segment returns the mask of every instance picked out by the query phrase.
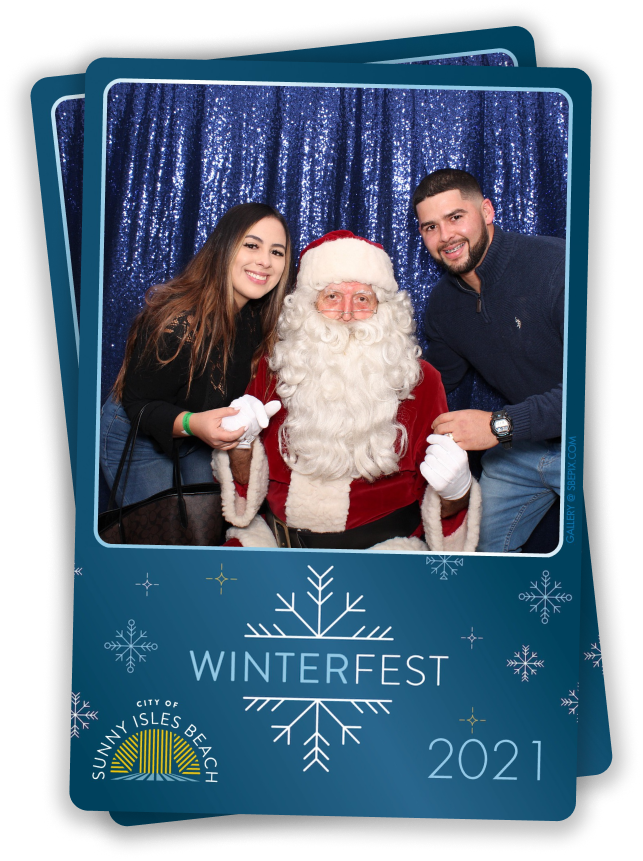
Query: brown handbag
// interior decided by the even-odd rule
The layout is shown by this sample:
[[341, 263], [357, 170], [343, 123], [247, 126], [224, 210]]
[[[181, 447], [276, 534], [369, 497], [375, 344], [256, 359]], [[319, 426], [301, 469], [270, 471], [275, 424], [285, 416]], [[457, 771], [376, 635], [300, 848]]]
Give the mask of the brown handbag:
[[225, 522], [222, 515], [220, 488], [218, 484], [209, 482], [182, 486], [181, 480], [178, 447], [174, 445], [173, 456], [173, 487], [158, 493], [146, 499], [119, 508], [115, 507], [116, 495], [124, 468], [123, 499], [133, 457], [139, 426], [145, 408], [143, 406], [131, 428], [121, 458], [108, 503], [108, 510], [98, 516], [98, 532], [101, 539], [110, 544], [216, 546], [224, 542]]

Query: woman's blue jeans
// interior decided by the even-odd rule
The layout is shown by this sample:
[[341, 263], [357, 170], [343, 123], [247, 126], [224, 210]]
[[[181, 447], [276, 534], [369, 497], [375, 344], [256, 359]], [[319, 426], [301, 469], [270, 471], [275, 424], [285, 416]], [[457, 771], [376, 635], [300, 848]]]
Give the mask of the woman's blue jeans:
[[486, 452], [482, 459], [482, 474], [480, 480], [482, 496], [482, 517], [479, 542], [477, 550], [483, 552], [520, 552], [523, 544], [560, 494], [561, 472], [561, 443], [535, 442], [517, 442], [509, 451], [498, 445]]
[[[157, 451], [151, 438], [139, 431], [128, 479], [124, 502], [121, 494], [126, 470], [122, 474], [116, 500], [118, 505], [137, 502], [173, 486], [173, 460], [164, 453]], [[100, 464], [103, 475], [111, 491], [131, 425], [123, 408], [109, 397], [102, 409], [100, 428]], [[211, 467], [212, 449], [196, 437], [179, 441], [180, 470], [183, 485], [214, 481]]]

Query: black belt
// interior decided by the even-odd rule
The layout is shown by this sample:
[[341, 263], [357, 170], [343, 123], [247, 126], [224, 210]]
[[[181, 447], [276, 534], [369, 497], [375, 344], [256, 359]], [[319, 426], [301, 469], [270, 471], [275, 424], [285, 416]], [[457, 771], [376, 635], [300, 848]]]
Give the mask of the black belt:
[[280, 548], [323, 549], [366, 549], [380, 542], [396, 537], [407, 537], [413, 533], [421, 523], [420, 504], [416, 501], [377, 520], [342, 532], [333, 532], [319, 533], [308, 530], [291, 527], [275, 516], [268, 507], [264, 513], [267, 522], [273, 533]]

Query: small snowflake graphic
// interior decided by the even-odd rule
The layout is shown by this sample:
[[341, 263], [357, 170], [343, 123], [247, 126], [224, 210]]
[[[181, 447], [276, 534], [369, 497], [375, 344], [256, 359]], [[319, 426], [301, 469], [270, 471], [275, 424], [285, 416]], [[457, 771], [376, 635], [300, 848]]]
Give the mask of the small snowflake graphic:
[[79, 727], [86, 730], [89, 726], [89, 720], [98, 720], [98, 712], [95, 710], [89, 711], [90, 703], [85, 701], [81, 702], [80, 692], [77, 694], [72, 691], [71, 698], [71, 738], [80, 737]]
[[532, 591], [520, 593], [519, 600], [531, 603], [530, 612], [539, 612], [542, 624], [548, 624], [551, 614], [560, 612], [561, 604], [572, 600], [572, 595], [561, 591], [561, 583], [556, 581], [552, 582], [548, 571], [543, 571], [540, 584], [536, 580], [530, 583]]
[[578, 692], [578, 686], [577, 689], [569, 691], [569, 696], [561, 698], [561, 707], [568, 707], [568, 714], [575, 714], [578, 722], [578, 709], [579, 703]]
[[457, 575], [459, 567], [462, 567], [464, 563], [464, 558], [453, 556], [441, 556], [439, 557], [429, 557], [427, 560], [431, 566], [432, 572], [439, 575], [439, 580], [448, 580], [450, 575]]
[[83, 574], [82, 567], [75, 567], [74, 570], [74, 575], [76, 576], [81, 575]]
[[544, 667], [544, 659], [537, 660], [537, 652], [530, 653], [530, 646], [523, 646], [521, 652], [514, 652], [514, 659], [507, 659], [507, 667], [514, 667], [514, 674], [521, 674], [521, 681], [529, 681], [529, 675], [537, 675], [537, 670]]
[[136, 663], [135, 658], [140, 662], [146, 660], [145, 652], [155, 651], [158, 647], [157, 643], [152, 643], [146, 640], [147, 632], [141, 631], [136, 635], [136, 625], [134, 620], [129, 620], [125, 632], [121, 631], [117, 631], [117, 638], [115, 641], [105, 642], [104, 647], [109, 650], [116, 652], [116, 661], [122, 661], [126, 658], [124, 662], [127, 668], [128, 673], [134, 673]]
[[591, 651], [583, 653], [585, 660], [592, 660], [594, 667], [600, 667], [603, 671], [602, 652], [600, 644], [600, 638], [597, 638], [597, 642], [591, 644]]

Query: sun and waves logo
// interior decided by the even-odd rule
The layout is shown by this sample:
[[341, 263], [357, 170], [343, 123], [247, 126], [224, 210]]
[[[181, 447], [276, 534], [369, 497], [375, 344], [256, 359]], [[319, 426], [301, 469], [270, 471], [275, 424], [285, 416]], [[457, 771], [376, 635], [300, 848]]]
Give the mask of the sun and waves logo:
[[92, 765], [92, 776], [93, 780], [146, 781], [195, 783], [218, 783], [218, 765], [206, 735], [193, 723], [186, 723], [177, 711], [178, 703], [160, 699], [150, 699], [136, 702], [137, 711], [113, 726], [105, 735], [96, 752]]
[[197, 754], [186, 740], [170, 730], [154, 729], [147, 729], [133, 735], [126, 739], [116, 750], [110, 766], [110, 774], [117, 780], [156, 780], [196, 782], [201, 773], [201, 767]]

